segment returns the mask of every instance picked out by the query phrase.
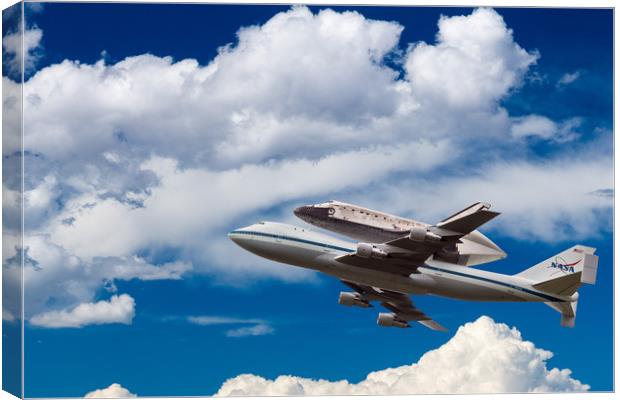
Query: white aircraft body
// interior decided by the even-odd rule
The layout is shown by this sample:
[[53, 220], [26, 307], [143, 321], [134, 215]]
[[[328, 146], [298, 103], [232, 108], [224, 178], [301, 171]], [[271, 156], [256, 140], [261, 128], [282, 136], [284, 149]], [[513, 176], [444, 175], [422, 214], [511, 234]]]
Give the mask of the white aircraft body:
[[[272, 222], [263, 222], [229, 232], [229, 237], [241, 247], [264, 258], [283, 263], [316, 270], [338, 278], [354, 292], [340, 292], [339, 303], [347, 306], [372, 307], [371, 302], [377, 301], [391, 313], [379, 313], [377, 323], [381, 326], [408, 328], [411, 321], [416, 321], [429, 328], [436, 330], [447, 330], [415, 306], [408, 295], [430, 294], [465, 300], [482, 301], [517, 301], [541, 302], [560, 312], [562, 326], [574, 326], [578, 296], [577, 290], [582, 283], [595, 284], [598, 261], [594, 248], [576, 245], [515, 275], [508, 275], [476, 269], [454, 262], [445, 261], [445, 256], [434, 256], [443, 253], [445, 248], [452, 249], [477, 228], [499, 214], [489, 211], [489, 205], [477, 203], [435, 225], [413, 224], [409, 229], [382, 242], [372, 243], [360, 242], [354, 243], [291, 225]], [[473, 242], [480, 245], [479, 237], [485, 238], [495, 251], [500, 249], [480, 233]]]
[[[473, 215], [477, 218], [476, 222], [479, 226], [500, 214], [489, 210], [490, 205], [482, 203], [477, 203], [445, 219], [434, 227], [427, 223], [404, 218], [354, 205], [337, 201], [330, 201], [325, 203], [299, 207], [294, 210], [295, 215], [306, 222], [319, 227], [348, 236], [356, 240], [375, 243], [393, 240], [408, 234], [412, 229], [437, 231], [438, 228], [456, 230], [463, 229], [456, 224], [462, 224], [464, 215], [468, 213]], [[494, 261], [505, 258], [506, 253], [478, 230], [473, 230], [456, 241], [452, 241], [450, 247], [446, 243], [437, 251], [433, 255], [435, 259], [467, 266], [477, 265]]]

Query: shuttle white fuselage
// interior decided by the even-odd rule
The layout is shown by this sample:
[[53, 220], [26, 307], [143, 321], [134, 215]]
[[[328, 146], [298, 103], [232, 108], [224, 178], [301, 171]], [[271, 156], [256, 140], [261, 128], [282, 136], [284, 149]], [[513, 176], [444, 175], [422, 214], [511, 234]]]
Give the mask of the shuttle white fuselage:
[[[324, 203], [299, 207], [294, 210], [294, 214], [299, 218], [312, 225], [347, 236], [355, 240], [373, 243], [390, 241], [407, 234], [415, 227], [427, 229], [431, 225], [426, 223], [393, 215], [347, 203], [336, 201], [331, 201]], [[433, 257], [436, 259], [465, 266], [470, 266], [482, 264], [505, 258], [507, 254], [492, 241], [478, 230], [474, 230], [461, 238], [455, 249], [444, 249]]]

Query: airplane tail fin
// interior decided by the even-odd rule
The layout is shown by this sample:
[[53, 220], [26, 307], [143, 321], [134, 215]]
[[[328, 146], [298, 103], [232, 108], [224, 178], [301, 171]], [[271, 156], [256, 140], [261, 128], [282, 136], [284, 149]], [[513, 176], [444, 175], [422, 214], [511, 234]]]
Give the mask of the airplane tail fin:
[[515, 275], [530, 280], [536, 289], [557, 295], [570, 297], [570, 301], [562, 302], [546, 302], [546, 304], [562, 314], [561, 322], [562, 326], [573, 327], [576, 314], [578, 294], [577, 289], [584, 283], [595, 284], [598, 265], [598, 256], [594, 255], [595, 248], [580, 245], [576, 245], [536, 265]]

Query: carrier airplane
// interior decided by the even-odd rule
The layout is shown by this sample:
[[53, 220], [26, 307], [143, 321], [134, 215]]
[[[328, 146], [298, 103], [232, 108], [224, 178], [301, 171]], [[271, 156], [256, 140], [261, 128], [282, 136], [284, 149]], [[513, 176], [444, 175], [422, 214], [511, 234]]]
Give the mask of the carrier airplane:
[[[353, 237], [369, 239], [378, 238], [383, 240], [355, 243], [296, 226], [273, 222], [262, 222], [229, 232], [230, 239], [243, 248], [257, 255], [274, 261], [319, 271], [338, 278], [353, 291], [341, 292], [338, 301], [341, 305], [368, 308], [376, 301], [391, 312], [379, 313], [377, 321], [379, 326], [408, 328], [413, 320], [433, 330], [447, 330], [414, 305], [409, 296], [428, 294], [473, 301], [514, 301], [541, 302], [561, 313], [561, 326], [574, 327], [578, 297], [577, 290], [582, 283], [595, 284], [598, 262], [594, 248], [576, 245], [514, 275], [508, 275], [472, 268], [468, 261], [482, 251], [488, 255], [483, 246], [494, 251], [496, 259], [505, 257], [505, 253], [475, 229], [500, 214], [491, 210], [489, 204], [477, 203], [434, 225], [412, 222], [402, 219], [396, 229], [388, 229], [383, 232], [364, 232], [363, 227], [345, 222], [326, 222], [327, 217], [323, 215], [313, 217], [316, 224]], [[308, 221], [307, 209], [297, 208], [296, 214]], [[363, 225], [377, 228], [377, 220]], [[336, 213], [321, 205], [328, 215]], [[460, 246], [468, 240], [475, 245]], [[383, 214], [377, 213], [375, 218], [383, 220]], [[474, 262], [489, 262], [484, 257]]]

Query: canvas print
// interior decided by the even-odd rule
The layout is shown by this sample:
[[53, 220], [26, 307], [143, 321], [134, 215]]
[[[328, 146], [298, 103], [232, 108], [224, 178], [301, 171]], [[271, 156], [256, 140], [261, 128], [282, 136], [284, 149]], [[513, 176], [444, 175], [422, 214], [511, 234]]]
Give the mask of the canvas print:
[[27, 2], [3, 10], [3, 389], [20, 397], [68, 397], [388, 395], [613, 391], [613, 9], [314, 5], [63, 3]]

